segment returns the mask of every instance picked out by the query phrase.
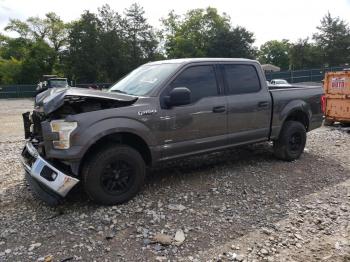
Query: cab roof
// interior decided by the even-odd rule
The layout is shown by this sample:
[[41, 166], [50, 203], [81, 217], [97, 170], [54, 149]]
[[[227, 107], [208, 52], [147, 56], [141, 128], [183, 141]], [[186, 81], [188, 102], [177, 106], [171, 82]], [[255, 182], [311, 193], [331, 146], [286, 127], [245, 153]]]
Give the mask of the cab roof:
[[175, 63], [181, 64], [185, 64], [195, 62], [256, 62], [258, 61], [249, 59], [241, 58], [182, 58], [180, 59], [173, 59], [156, 61], [147, 63], [149, 65]]

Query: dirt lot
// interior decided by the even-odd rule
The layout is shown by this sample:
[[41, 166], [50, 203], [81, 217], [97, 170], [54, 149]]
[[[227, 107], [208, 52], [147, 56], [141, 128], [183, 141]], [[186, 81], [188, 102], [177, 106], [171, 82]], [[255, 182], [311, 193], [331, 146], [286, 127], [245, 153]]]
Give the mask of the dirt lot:
[[149, 176], [141, 193], [133, 200], [124, 205], [109, 207], [97, 206], [86, 200], [86, 196], [78, 189], [58, 208], [49, 208], [32, 197], [23, 180], [23, 172], [18, 159], [23, 144], [21, 118], [20, 113], [32, 107], [32, 100], [0, 100], [0, 226], [0, 261], [201, 261], [350, 261], [350, 139], [349, 128], [334, 127], [330, 128], [323, 127], [308, 134], [307, 150], [300, 160], [292, 162], [282, 162], [273, 158], [270, 144], [265, 143], [170, 163], [154, 170]]

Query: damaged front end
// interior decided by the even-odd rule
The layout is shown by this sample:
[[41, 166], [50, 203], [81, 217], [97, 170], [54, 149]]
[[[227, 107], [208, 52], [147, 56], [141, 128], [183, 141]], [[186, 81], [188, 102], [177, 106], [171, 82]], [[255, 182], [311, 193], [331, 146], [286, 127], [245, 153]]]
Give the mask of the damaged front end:
[[[69, 159], [70, 151], [74, 151], [74, 141], [72, 141], [71, 133], [78, 128], [79, 123], [68, 120], [72, 115], [94, 111], [120, 107], [130, 105], [136, 101], [137, 97], [91, 90], [71, 88], [56, 91], [48, 90], [42, 93], [36, 98], [34, 111], [23, 113], [24, 135], [25, 133], [26, 144], [22, 152], [22, 163], [25, 169], [27, 182], [34, 194], [42, 200], [51, 205], [57, 205], [79, 181], [79, 173], [69, 164], [78, 161]], [[57, 159], [48, 157], [51, 151], [59, 151], [68, 158], [66, 159]]]
[[34, 195], [40, 199], [51, 205], [57, 205], [79, 181], [79, 179], [58, 169], [53, 163], [45, 159], [45, 150], [41, 126], [41, 118], [35, 110], [32, 114], [28, 112], [23, 114], [24, 129], [26, 141], [26, 143], [21, 155], [21, 161], [26, 173], [26, 179], [29, 186]]
[[77, 114], [87, 112], [120, 107], [127, 106], [132, 104], [139, 98], [135, 96], [118, 93], [106, 92], [95, 90], [76, 88], [70, 88], [66, 89], [51, 89], [39, 94], [36, 98], [35, 105], [37, 108], [41, 108], [45, 115], [49, 115], [53, 113], [58, 117], [62, 114], [64, 116], [68, 114]]
[[34, 179], [39, 183], [45, 188], [62, 198], [66, 196], [71, 189], [79, 182], [79, 179], [75, 178], [64, 173], [57, 169], [57, 168], [40, 156], [38, 152], [31, 142], [27, 142], [22, 152], [22, 163], [24, 167], [26, 172]]

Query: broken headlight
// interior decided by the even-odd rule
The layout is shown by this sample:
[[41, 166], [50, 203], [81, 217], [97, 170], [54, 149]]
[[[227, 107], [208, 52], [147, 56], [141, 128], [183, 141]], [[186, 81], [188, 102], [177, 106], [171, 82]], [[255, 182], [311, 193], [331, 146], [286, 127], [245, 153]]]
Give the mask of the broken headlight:
[[59, 140], [54, 140], [53, 143], [53, 147], [56, 149], [68, 149], [70, 146], [70, 135], [74, 130], [77, 126], [77, 122], [67, 122], [64, 120], [54, 120], [50, 122], [51, 130], [53, 132], [55, 132], [59, 134]]

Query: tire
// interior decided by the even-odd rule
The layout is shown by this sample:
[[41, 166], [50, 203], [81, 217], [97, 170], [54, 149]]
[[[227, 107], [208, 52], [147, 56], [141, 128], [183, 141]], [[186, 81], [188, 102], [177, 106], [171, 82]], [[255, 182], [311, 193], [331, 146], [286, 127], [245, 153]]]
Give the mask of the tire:
[[99, 204], [106, 205], [112, 205], [124, 203], [134, 197], [138, 192], [143, 184], [146, 172], [145, 163], [139, 152], [129, 146], [123, 145], [116, 145], [97, 152], [85, 161], [82, 171], [82, 179], [83, 187], [90, 199]]
[[327, 119], [324, 120], [324, 125], [327, 126], [332, 126], [334, 123], [334, 121]]
[[295, 121], [287, 121], [283, 126], [280, 134], [278, 139], [274, 143], [274, 153], [275, 157], [282, 160], [291, 161], [299, 158], [302, 153], [303, 153], [306, 142], [306, 130], [303, 124], [299, 122]]
[[350, 127], [350, 122], [340, 122], [343, 127]]

